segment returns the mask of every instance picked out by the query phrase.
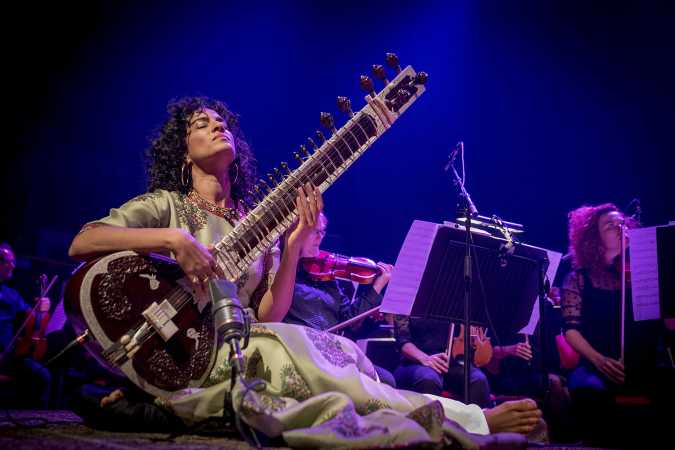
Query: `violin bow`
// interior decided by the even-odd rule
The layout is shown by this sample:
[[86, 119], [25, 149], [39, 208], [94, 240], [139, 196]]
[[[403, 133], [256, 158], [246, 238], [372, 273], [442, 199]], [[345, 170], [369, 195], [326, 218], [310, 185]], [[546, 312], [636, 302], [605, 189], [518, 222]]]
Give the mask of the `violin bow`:
[[[54, 275], [51, 280], [49, 284], [45, 287], [44, 285], [44, 281], [43, 282], [41, 286], [41, 297], [42, 297], [46, 296], [51, 289], [58, 278], [58, 275]], [[42, 281], [46, 279], [46, 275], [44, 273], [41, 278]]]
[[377, 306], [356, 316], [343, 322], [337, 324], [323, 331], [330, 332], [335, 332], [340, 330], [352, 324], [368, 317], [369, 316], [378, 312], [381, 306]]
[[452, 349], [454, 341], [455, 322], [451, 322], [449, 326], [448, 341], [448, 343], [446, 349], [446, 356], [448, 363], [449, 363], [452, 356]]

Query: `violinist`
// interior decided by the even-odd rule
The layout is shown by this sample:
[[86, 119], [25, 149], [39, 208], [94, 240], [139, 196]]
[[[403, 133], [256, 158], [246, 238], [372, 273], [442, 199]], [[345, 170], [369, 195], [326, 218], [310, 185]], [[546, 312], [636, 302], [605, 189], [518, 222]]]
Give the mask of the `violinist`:
[[[661, 379], [667, 380], [668, 376], [661, 377], [656, 370], [656, 350], [660, 325], [652, 321], [634, 322], [630, 297], [626, 296], [625, 317], [625, 361], [621, 361], [621, 270], [619, 265], [621, 250], [621, 227], [624, 222], [628, 229], [638, 225], [635, 221], [626, 216], [613, 204], [607, 203], [596, 206], [583, 206], [569, 213], [569, 230], [570, 252], [573, 256], [573, 271], [568, 274], [563, 284], [561, 304], [566, 340], [581, 357], [579, 365], [570, 373], [568, 385], [572, 401], [572, 407], [583, 439], [592, 444], [616, 444], [615, 405], [615, 394], [628, 392], [655, 395], [665, 398], [663, 389], [659, 394], [653, 390], [664, 388]], [[672, 378], [670, 392], [672, 398]]]
[[[449, 327], [447, 321], [440, 321], [429, 319], [412, 319], [408, 316], [396, 315], [394, 319], [394, 329], [397, 346], [400, 350], [401, 356], [401, 362], [394, 374], [397, 384], [400, 388], [428, 394], [440, 395], [446, 390], [459, 397], [463, 394], [464, 373], [463, 368], [464, 356], [449, 357], [447, 353], [449, 339]], [[470, 402], [486, 408], [491, 406], [490, 386], [486, 375], [478, 368], [474, 364], [470, 364], [469, 382]]]
[[[21, 324], [26, 318], [31, 309], [17, 291], [6, 285], [7, 280], [11, 280], [16, 263], [14, 252], [8, 244], [2, 243], [0, 247], [0, 352], [3, 356], [0, 366], [0, 373], [16, 380], [20, 398], [20, 405], [31, 409], [47, 409], [50, 395], [51, 378], [49, 371], [29, 355], [15, 355], [14, 348], [9, 348], [15, 337], [20, 338], [16, 334]], [[40, 298], [38, 308], [44, 312], [49, 310], [49, 300], [45, 298]]]
[[[320, 246], [325, 236], [328, 223], [325, 214], [321, 213], [313, 234], [305, 241], [300, 253], [301, 259], [298, 269], [292, 302], [289, 310], [282, 322], [302, 325], [319, 330], [324, 330], [378, 306], [382, 300], [381, 291], [388, 284], [393, 266], [381, 262], [377, 263], [378, 273], [371, 284], [360, 286], [353, 301], [343, 291], [337, 281], [326, 276], [318, 279], [307, 271], [303, 262], [320, 254]], [[375, 367], [382, 382], [395, 386], [394, 378], [386, 369]]]

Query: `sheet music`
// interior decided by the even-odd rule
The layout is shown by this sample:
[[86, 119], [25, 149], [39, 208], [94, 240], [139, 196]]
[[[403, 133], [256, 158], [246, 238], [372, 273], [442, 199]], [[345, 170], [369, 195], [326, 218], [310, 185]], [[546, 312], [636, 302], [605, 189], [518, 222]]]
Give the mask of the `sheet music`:
[[[520, 334], [533, 335], [536, 327], [540, 318], [539, 298], [538, 295], [534, 303], [530, 318], [527, 325], [518, 332]], [[552, 282], [554, 279], [562, 257], [562, 253], [549, 250], [546, 251], [549, 262], [546, 275], [547, 279]]]
[[392, 275], [380, 308], [380, 312], [406, 315], [410, 315], [424, 272], [439, 225], [434, 223], [415, 220], [412, 225], [405, 239], [396, 261]]
[[658, 271], [656, 227], [627, 230], [630, 246], [630, 259], [633, 314], [636, 321], [655, 319], [660, 318]]

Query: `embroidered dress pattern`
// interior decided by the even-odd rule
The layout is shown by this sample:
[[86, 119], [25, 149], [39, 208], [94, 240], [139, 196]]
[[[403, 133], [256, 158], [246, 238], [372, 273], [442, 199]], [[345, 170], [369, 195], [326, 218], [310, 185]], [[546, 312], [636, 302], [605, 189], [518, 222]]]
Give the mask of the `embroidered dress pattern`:
[[333, 338], [330, 334], [309, 328], [305, 328], [305, 333], [309, 339], [319, 351], [326, 360], [335, 366], [342, 368], [352, 364], [356, 364], [356, 361], [351, 356], [345, 352], [337, 339]]
[[197, 204], [191, 201], [190, 196], [183, 196], [184, 201], [176, 202], [176, 213], [179, 221], [187, 226], [191, 234], [195, 234], [206, 227], [208, 219], [206, 211]]
[[306, 400], [312, 396], [311, 390], [305, 381], [292, 364], [285, 364], [282, 368], [280, 373], [281, 383], [281, 396], [294, 398], [299, 401]]
[[362, 426], [359, 423], [359, 416], [353, 408], [348, 407], [329, 421], [317, 428], [326, 428], [344, 437], [351, 438], [356, 438], [366, 436], [376, 432], [381, 434], [387, 431], [386, 427], [376, 425]]
[[366, 415], [381, 409], [392, 408], [387, 402], [377, 399], [372, 398], [367, 400], [362, 408], [358, 408], [358, 412], [362, 415]]
[[434, 401], [416, 409], [408, 414], [407, 417], [415, 421], [427, 431], [435, 439], [440, 439], [443, 433], [442, 427], [445, 419], [442, 405], [438, 401]]

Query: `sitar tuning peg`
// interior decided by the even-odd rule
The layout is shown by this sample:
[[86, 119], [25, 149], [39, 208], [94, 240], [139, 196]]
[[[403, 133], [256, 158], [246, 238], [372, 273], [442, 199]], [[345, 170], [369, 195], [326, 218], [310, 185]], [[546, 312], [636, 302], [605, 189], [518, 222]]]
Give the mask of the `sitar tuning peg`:
[[[287, 163], [285, 162], [281, 162], [281, 164], [280, 164], [282, 168], [286, 173], [287, 175], [291, 175], [291, 172]], [[297, 152], [296, 153], [297, 155]]]
[[327, 129], [331, 131], [334, 135], [337, 131], [335, 127], [333, 118], [331, 114], [326, 112], [321, 112], [320, 115], [320, 121], [322, 125], [323, 126]]
[[283, 181], [284, 177], [284, 176], [279, 169], [275, 167], [273, 170], [275, 175], [278, 179], [279, 181]]
[[[270, 192], [272, 191], [272, 189], [268, 183], [263, 179], [261, 179], [259, 183], [259, 184], [263, 186]], [[256, 186], [256, 189], [259, 190], [258, 186]]]
[[399, 64], [399, 60], [397, 55], [394, 53], [387, 53], [385, 59], [388, 66], [395, 70], [397, 74], [401, 72], [401, 68]]
[[374, 86], [373, 82], [371, 78], [365, 75], [361, 75], [360, 80], [360, 85], [362, 89], [372, 97], [374, 98], [375, 96]]
[[351, 109], [351, 103], [349, 98], [342, 96], [338, 96], [337, 98], [337, 102], [338, 110], [343, 113], [347, 114], [350, 118], [354, 116], [354, 114], [352, 110]]
[[[267, 176], [267, 177], [274, 186], [278, 185], [278, 181], [275, 178], [272, 173], [268, 173]], [[279, 170], [277, 169], [276, 169], [277, 171]]]
[[[310, 155], [305, 145], [300, 145], [300, 149], [303, 155], [304, 155], [307, 159]], [[312, 146], [316, 146], [312, 140], [310, 139], [312, 138], [308, 138], [308, 142], [309, 141], [314, 145]]]
[[426, 82], [428, 78], [428, 74], [422, 71], [417, 73], [411, 83], [415, 85], [424, 85]]
[[[298, 152], [294, 152], [293, 154], [294, 158], [298, 161], [301, 166], [304, 162], [301, 156]], [[302, 146], [301, 147], [302, 149]]]
[[389, 83], [384, 67], [381, 65], [377, 64], [372, 66], [372, 70], [375, 77], [383, 82], [385, 85]]
[[254, 195], [252, 191], [250, 189], [248, 192], [248, 196], [244, 196], [243, 201], [248, 211], [249, 211], [255, 208], [255, 203], [252, 203], [256, 200]]
[[262, 197], [259, 195], [261, 194], [260, 190], [258, 186], [254, 186], [256, 187], [252, 190], [250, 190], [248, 191], [249, 195], [259, 203], [262, 201]]
[[311, 137], [306, 139], [308, 140], [307, 141], [312, 147], [315, 151], [319, 149], [318, 148], [317, 144], [313, 141]]
[[326, 141], [326, 137], [324, 135], [320, 130], [316, 130], [315, 135], [316, 133], [317, 138], [322, 142], [324, 142]]

